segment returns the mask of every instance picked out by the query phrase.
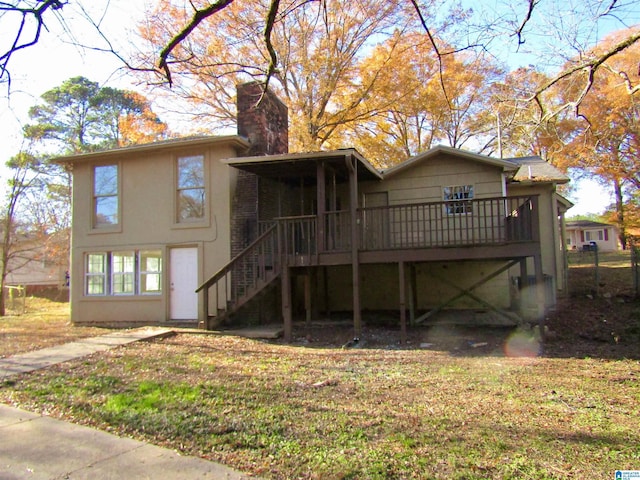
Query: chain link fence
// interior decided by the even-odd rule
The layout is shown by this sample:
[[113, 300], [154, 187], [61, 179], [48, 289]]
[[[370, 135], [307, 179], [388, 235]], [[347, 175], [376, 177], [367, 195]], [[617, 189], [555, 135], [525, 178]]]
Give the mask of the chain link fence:
[[640, 245], [632, 245], [628, 250], [609, 252], [602, 252], [595, 248], [572, 251], [568, 253], [569, 279], [569, 294], [574, 295], [585, 295], [609, 298], [640, 298]]

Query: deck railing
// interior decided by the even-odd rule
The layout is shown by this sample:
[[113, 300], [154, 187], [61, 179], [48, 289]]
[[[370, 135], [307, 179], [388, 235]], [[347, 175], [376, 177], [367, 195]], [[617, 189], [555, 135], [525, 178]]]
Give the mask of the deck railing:
[[367, 208], [359, 210], [360, 249], [367, 250], [450, 247], [503, 244], [538, 240], [537, 204], [538, 199], [535, 195], [524, 197], [503, 197], [475, 200], [464, 200], [453, 202], [441, 202]]
[[[359, 250], [367, 251], [397, 249], [476, 246], [538, 241], [538, 196], [523, 196], [519, 197], [500, 197], [476, 200], [463, 200], [452, 202], [435, 202], [364, 208], [357, 212]], [[317, 217], [311, 216], [282, 218], [278, 220], [282, 232], [281, 243], [288, 255], [315, 255], [319, 253], [346, 252], [351, 250], [351, 219], [349, 211], [335, 211], [325, 213], [323, 251], [317, 251]]]

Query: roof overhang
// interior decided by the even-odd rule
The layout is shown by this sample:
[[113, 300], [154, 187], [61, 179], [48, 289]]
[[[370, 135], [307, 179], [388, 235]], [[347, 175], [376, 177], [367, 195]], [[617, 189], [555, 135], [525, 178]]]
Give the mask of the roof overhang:
[[231, 135], [227, 136], [207, 136], [185, 137], [156, 142], [120, 147], [112, 149], [66, 156], [53, 158], [53, 162], [64, 164], [70, 164], [108, 159], [112, 159], [123, 156], [154, 153], [165, 150], [167, 151], [209, 147], [212, 146], [227, 145], [239, 151], [245, 151], [250, 147], [250, 143], [243, 137], [236, 135]]
[[223, 160], [224, 163], [239, 169], [250, 172], [262, 177], [283, 179], [306, 178], [316, 178], [318, 162], [324, 162], [327, 167], [334, 172], [339, 180], [346, 180], [348, 176], [349, 162], [353, 160], [357, 162], [358, 181], [371, 180], [382, 180], [382, 175], [363, 157], [354, 149], [340, 149], [340, 150], [305, 153], [293, 153], [277, 155], [232, 158]]
[[482, 163], [500, 168], [504, 171], [510, 172], [518, 169], [518, 165], [509, 161], [475, 153], [468, 151], [446, 146], [440, 145], [430, 149], [388, 169], [383, 172], [384, 178], [395, 175], [403, 171], [431, 158], [441, 155], [447, 155]]

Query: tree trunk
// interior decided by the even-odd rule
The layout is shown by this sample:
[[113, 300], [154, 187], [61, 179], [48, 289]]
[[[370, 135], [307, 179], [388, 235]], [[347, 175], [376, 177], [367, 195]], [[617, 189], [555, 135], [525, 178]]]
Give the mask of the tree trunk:
[[625, 224], [624, 206], [621, 182], [618, 178], [614, 178], [615, 205], [616, 203], [616, 222], [618, 226], [619, 232], [619, 239], [622, 246], [623, 250], [626, 250], [627, 244], [627, 238]]

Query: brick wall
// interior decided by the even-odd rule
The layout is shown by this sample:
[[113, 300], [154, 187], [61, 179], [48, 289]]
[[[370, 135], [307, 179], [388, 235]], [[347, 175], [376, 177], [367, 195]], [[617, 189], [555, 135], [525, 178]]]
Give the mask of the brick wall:
[[[246, 156], [253, 156], [288, 153], [288, 109], [270, 90], [264, 91], [264, 85], [257, 82], [238, 85], [237, 90], [237, 126], [238, 134], [250, 140], [251, 146]], [[240, 170], [237, 181], [236, 192], [232, 202], [231, 253], [234, 257], [256, 238], [258, 233], [258, 225], [260, 181], [258, 177], [250, 173]]]

